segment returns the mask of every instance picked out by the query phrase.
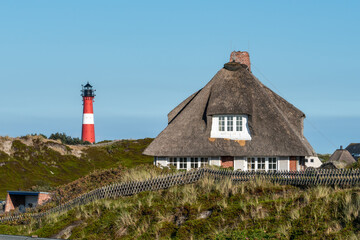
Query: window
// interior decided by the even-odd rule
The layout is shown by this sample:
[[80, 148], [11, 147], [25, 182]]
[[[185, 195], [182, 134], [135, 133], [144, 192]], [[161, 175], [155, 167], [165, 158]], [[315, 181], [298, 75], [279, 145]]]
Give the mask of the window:
[[211, 129], [210, 138], [225, 138], [233, 140], [251, 140], [250, 130], [248, 127], [248, 116], [246, 115], [214, 115], [212, 118], [212, 124]]
[[310, 162], [313, 163], [314, 161], [314, 159], [310, 159]]
[[225, 131], [225, 117], [224, 116], [220, 116], [219, 119], [219, 131]]
[[247, 169], [250, 171], [268, 171], [272, 172], [277, 171], [277, 158], [275, 157], [253, 157], [251, 158], [247, 158]]
[[191, 158], [191, 168], [198, 168], [198, 158]]
[[233, 117], [231, 116], [227, 116], [227, 131], [233, 131]]
[[308, 159], [305, 159], [306, 164], [308, 161]]
[[257, 166], [257, 170], [260, 171], [265, 171], [265, 158], [258, 158], [257, 161], [258, 162]]
[[178, 167], [177, 166], [177, 158], [170, 158], [169, 161], [169, 165], [172, 166]]
[[242, 117], [241, 116], [237, 116], [236, 119], [236, 131], [242, 131]]
[[277, 169], [277, 159], [275, 158], [269, 158], [268, 161], [268, 170], [271, 172], [275, 172]]
[[248, 165], [248, 170], [251, 171], [255, 171], [256, 170], [255, 165], [256, 167], [255, 162], [255, 158], [249, 158], [247, 159]]
[[179, 169], [187, 169], [187, 158], [181, 158], [183, 157], [179, 158]]
[[208, 158], [201, 158], [200, 165], [201, 163], [201, 167], [204, 166], [208, 165]]

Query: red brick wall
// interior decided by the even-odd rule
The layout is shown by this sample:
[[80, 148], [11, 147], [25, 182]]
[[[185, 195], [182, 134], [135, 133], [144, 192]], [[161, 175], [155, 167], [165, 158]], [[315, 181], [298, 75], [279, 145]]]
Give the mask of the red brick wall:
[[234, 62], [232, 61], [238, 62], [242, 64], [248, 65], [250, 73], [251, 71], [251, 65], [250, 60], [249, 53], [245, 51], [233, 51], [231, 54], [230, 58], [230, 62]]
[[50, 194], [44, 193], [39, 193], [38, 198], [38, 205], [41, 205], [45, 202], [51, 198]]
[[297, 158], [295, 157], [290, 157], [290, 164], [289, 162], [290, 171], [296, 171], [297, 169]]
[[225, 168], [234, 167], [234, 157], [221, 157], [221, 167]]

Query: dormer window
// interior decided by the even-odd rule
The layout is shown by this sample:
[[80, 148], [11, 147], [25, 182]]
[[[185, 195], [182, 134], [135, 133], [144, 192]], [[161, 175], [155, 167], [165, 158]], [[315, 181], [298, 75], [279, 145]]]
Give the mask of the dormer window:
[[214, 115], [212, 119], [212, 123], [211, 138], [226, 138], [236, 140], [251, 140], [251, 138], [247, 123], [248, 116], [246, 115]]
[[242, 131], [242, 117], [240, 116], [236, 116], [236, 131]]
[[219, 116], [219, 131], [225, 131], [225, 117], [223, 116]]
[[228, 116], [227, 119], [227, 131], [229, 132], [233, 131], [233, 116]]

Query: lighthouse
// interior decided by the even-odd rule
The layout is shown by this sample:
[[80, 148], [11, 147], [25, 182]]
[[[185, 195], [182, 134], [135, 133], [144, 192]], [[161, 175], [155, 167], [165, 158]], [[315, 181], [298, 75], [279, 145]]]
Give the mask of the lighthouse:
[[94, 144], [95, 140], [94, 119], [93, 108], [93, 104], [96, 90], [92, 89], [92, 86], [87, 82], [86, 86], [82, 85], [81, 95], [83, 98], [83, 113], [82, 134], [82, 141], [87, 141]]

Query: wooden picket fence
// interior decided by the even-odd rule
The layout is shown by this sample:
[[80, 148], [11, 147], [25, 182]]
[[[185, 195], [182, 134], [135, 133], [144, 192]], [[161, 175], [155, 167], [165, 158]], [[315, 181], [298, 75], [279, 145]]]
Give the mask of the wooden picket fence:
[[143, 181], [134, 181], [122, 183], [117, 183], [93, 190], [77, 197], [63, 204], [59, 205], [44, 212], [34, 213], [20, 213], [4, 216], [0, 218], [0, 222], [20, 220], [25, 220], [30, 218], [39, 219], [54, 213], [58, 213], [67, 211], [77, 206], [83, 205], [100, 199], [115, 198], [132, 195], [146, 191], [154, 191], [169, 188], [178, 185], [190, 184], [196, 182], [205, 176], [208, 176], [218, 180], [226, 178], [230, 178], [234, 183], [250, 181], [257, 179], [263, 179], [277, 184], [301, 186], [310, 186], [325, 185], [332, 186], [336, 185], [341, 186], [351, 186], [360, 184], [360, 170], [328, 169], [318, 170], [314, 169], [306, 171], [288, 171], [266, 172], [236, 171], [220, 170], [201, 168], [186, 172], [182, 172], [161, 176]]

